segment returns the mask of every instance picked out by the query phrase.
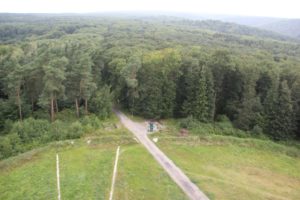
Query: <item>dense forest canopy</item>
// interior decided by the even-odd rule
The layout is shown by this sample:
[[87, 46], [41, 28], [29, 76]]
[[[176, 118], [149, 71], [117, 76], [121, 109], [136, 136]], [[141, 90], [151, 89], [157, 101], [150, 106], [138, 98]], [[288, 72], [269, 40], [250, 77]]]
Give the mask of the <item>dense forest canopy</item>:
[[133, 113], [150, 119], [171, 118], [184, 118], [191, 117], [200, 121], [209, 123], [225, 116], [231, 120], [235, 126], [252, 134], [264, 134], [276, 140], [296, 139], [300, 137], [300, 43], [293, 39], [271, 32], [239, 25], [210, 20], [204, 21], [185, 20], [173, 17], [136, 17], [109, 15], [46, 15], [0, 14], [0, 132], [3, 137], [19, 137], [18, 141], [27, 142], [21, 133], [15, 134], [17, 129], [13, 122], [27, 118], [55, 120], [58, 112], [65, 109], [72, 109], [77, 117], [93, 112], [98, 116], [105, 117], [109, 115], [112, 104], [118, 104]]

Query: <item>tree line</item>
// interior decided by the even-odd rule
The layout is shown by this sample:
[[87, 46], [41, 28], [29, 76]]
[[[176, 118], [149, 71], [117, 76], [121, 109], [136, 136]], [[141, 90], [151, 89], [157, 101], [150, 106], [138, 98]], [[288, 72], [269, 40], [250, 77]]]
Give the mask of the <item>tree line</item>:
[[[299, 133], [299, 82], [299, 72], [295, 73], [293, 67], [286, 66], [282, 70], [274, 60], [256, 60], [252, 58], [236, 56], [225, 50], [216, 50], [210, 53], [200, 48], [184, 49], [168, 49], [150, 51], [139, 58], [133, 55], [126, 61], [119, 58], [109, 64], [109, 69], [107, 81], [119, 91], [119, 101], [129, 110], [135, 114], [154, 119], [167, 118], [182, 118], [191, 117], [203, 122], [213, 122], [219, 115], [226, 115], [236, 127], [246, 131], [254, 130], [264, 133], [277, 140], [296, 138]], [[123, 66], [121, 73], [117, 74], [112, 70], [117, 69], [119, 64]]]
[[[82, 43], [75, 41], [63, 43], [59, 42], [25, 43], [20, 46], [3, 46], [0, 48], [1, 62], [1, 104], [2, 109], [1, 114], [2, 126], [6, 123], [2, 121], [8, 118], [15, 120], [18, 118], [21, 122], [24, 118], [39, 110], [43, 110], [49, 113], [49, 119], [54, 122], [56, 113], [65, 108], [74, 108], [78, 118], [81, 113], [88, 114], [89, 110], [89, 106], [91, 106], [91, 111], [102, 114], [103, 116], [107, 116], [107, 105], [110, 106], [111, 93], [109, 87], [101, 81], [101, 75], [94, 73], [94, 64], [92, 60], [93, 49], [86, 43]], [[79, 110], [82, 104], [83, 110]], [[18, 113], [14, 116], [10, 113]], [[107, 101], [106, 105], [101, 105]], [[11, 116], [7, 118], [6, 114]], [[12, 110], [17, 109], [17, 111]]]
[[[107, 116], [113, 103], [121, 105], [132, 113], [153, 119], [168, 118], [186, 118], [190, 117], [202, 122], [212, 123], [221, 116], [227, 116], [238, 129], [264, 133], [277, 140], [300, 137], [300, 87], [299, 44], [282, 41], [277, 37], [261, 31], [243, 28], [233, 24], [224, 24], [215, 21], [197, 22], [169, 19], [142, 19], [86, 18], [82, 21], [64, 18], [61, 20], [50, 17], [51, 27], [55, 27], [54, 31], [41, 27], [44, 30], [36, 35], [31, 30], [19, 32], [22, 37], [18, 39], [18, 32], [14, 32], [17, 42], [0, 45], [0, 129], [4, 132], [10, 121], [22, 120], [30, 116], [38, 118], [46, 113], [50, 121], [54, 121], [58, 112], [65, 109], [71, 109], [77, 117], [93, 112], [100, 116]], [[21, 24], [10, 22], [13, 28], [1, 33], [8, 37], [12, 34], [8, 33], [18, 28], [25, 29], [29, 28], [40, 29], [30, 22], [22, 22]], [[245, 39], [243, 32], [247, 35], [258, 32], [252, 39]], [[221, 32], [213, 33], [207, 32], [208, 29]], [[237, 30], [238, 35], [226, 29]], [[45, 19], [38, 19], [39, 23], [44, 23]]]

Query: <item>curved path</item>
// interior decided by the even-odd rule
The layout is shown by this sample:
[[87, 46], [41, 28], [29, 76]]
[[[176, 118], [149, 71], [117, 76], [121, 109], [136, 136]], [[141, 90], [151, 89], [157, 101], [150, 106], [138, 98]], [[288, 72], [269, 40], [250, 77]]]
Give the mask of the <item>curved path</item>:
[[190, 199], [195, 200], [208, 200], [208, 197], [193, 183], [190, 180], [168, 157], [147, 137], [147, 131], [146, 127], [129, 119], [128, 117], [119, 111], [115, 111], [115, 112], [124, 126], [131, 131], [153, 156], [157, 161], [165, 170], [169, 175], [176, 183], [186, 194]]

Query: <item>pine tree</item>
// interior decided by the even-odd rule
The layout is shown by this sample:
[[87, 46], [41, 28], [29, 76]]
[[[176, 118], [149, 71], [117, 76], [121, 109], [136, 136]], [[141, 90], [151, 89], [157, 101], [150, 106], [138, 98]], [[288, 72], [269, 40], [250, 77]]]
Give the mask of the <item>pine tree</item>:
[[254, 126], [258, 125], [257, 120], [261, 118], [262, 108], [262, 106], [259, 97], [256, 96], [256, 91], [255, 89], [258, 76], [254, 67], [250, 66], [250, 67], [244, 69], [242, 74], [243, 78], [243, 83], [242, 88], [243, 88], [241, 100], [236, 118], [234, 122], [237, 127], [244, 130], [251, 130]]
[[206, 67], [205, 69], [206, 85], [206, 92], [207, 100], [208, 104], [207, 117], [206, 117], [208, 121], [213, 121], [215, 116], [215, 109], [216, 95], [214, 87], [214, 82], [212, 73], [210, 68]]
[[182, 109], [185, 116], [191, 116], [201, 121], [205, 121], [209, 120], [209, 107], [208, 98], [207, 94], [208, 90], [207, 82], [205, 74], [204, 66], [200, 67], [199, 65], [198, 67], [198, 61], [194, 60], [194, 62], [188, 71], [185, 78], [186, 84], [186, 100], [183, 102]]
[[40, 96], [39, 103], [41, 105], [44, 107], [50, 107], [50, 117], [52, 122], [54, 121], [55, 117], [55, 100], [60, 97], [61, 98], [65, 97], [64, 96], [65, 88], [63, 84], [63, 82], [65, 79], [65, 67], [69, 61], [64, 57], [60, 58], [53, 58], [49, 65], [45, 65], [43, 66], [44, 74], [45, 74], [43, 78], [44, 86], [42, 93]]
[[88, 99], [92, 96], [93, 92], [97, 89], [97, 87], [93, 79], [92, 72], [92, 62], [90, 56], [86, 54], [83, 54], [79, 62], [81, 67], [80, 70], [80, 79], [79, 92], [82, 99], [84, 100], [85, 104], [85, 114], [88, 114]]
[[22, 97], [21, 99], [22, 94], [22, 90], [24, 82], [24, 76], [26, 68], [23, 66], [21, 64], [24, 54], [22, 50], [21, 49], [17, 49], [13, 51], [12, 51], [10, 56], [10, 60], [8, 61], [7, 66], [11, 70], [8, 74], [6, 78], [8, 83], [7, 85], [8, 93], [10, 98], [14, 98], [16, 103], [18, 107], [19, 119], [21, 120], [23, 119], [22, 108]]
[[297, 137], [300, 138], [300, 81], [299, 79], [293, 84], [292, 89], [292, 94], [293, 108], [296, 114], [295, 115], [296, 132]]
[[65, 83], [66, 87], [66, 93], [67, 97], [70, 102], [75, 102], [76, 116], [79, 117], [80, 113], [79, 109], [81, 100], [84, 100], [85, 113], [88, 114], [88, 101], [89, 99], [97, 88], [94, 78], [92, 74], [92, 68], [93, 64], [89, 52], [84, 52], [82, 47], [81, 49], [81, 44], [74, 44], [72, 43], [67, 45], [66, 54], [70, 62], [67, 66], [66, 73], [66, 79]]
[[286, 80], [285, 80], [281, 82], [278, 93], [278, 100], [276, 106], [274, 120], [272, 123], [272, 128], [270, 133], [274, 139], [286, 139], [293, 138], [294, 136], [294, 132], [295, 128], [294, 124], [295, 114], [293, 108], [293, 106], [291, 96], [291, 90], [290, 90]]

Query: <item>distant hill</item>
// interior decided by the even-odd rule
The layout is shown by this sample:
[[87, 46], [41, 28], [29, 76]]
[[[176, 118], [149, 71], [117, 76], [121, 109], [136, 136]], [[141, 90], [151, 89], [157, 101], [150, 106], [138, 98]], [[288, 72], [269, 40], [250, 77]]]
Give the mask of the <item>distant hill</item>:
[[284, 20], [275, 22], [261, 26], [263, 28], [269, 30], [286, 35], [292, 37], [299, 39], [300, 39], [300, 19], [291, 19], [289, 20]]
[[202, 21], [196, 20], [198, 21], [186, 21], [186, 23], [190, 26], [194, 26], [201, 29], [204, 29], [217, 32], [226, 34], [230, 34], [242, 36], [253, 36], [266, 39], [270, 39], [287, 41], [291, 41], [292, 39], [283, 34], [272, 32], [274, 31], [264, 30], [259, 28], [242, 25], [235, 23], [231, 23], [218, 20], [200, 20]]
[[300, 39], [300, 19], [283, 19], [279, 18], [261, 17], [255, 17], [225, 16], [221, 15], [219, 16], [215, 16], [211, 15], [213, 16], [206, 16], [207, 19], [215, 19], [227, 22], [235, 23], [243, 25], [250, 26], [275, 32], [283, 35], [295, 38]]
[[198, 20], [221, 20], [219, 21], [234, 23], [242, 25], [250, 26], [278, 33], [287, 36], [299, 39], [300, 41], [300, 19], [287, 19], [279, 18], [265, 17], [245, 16], [223, 15], [200, 14], [198, 13], [178, 13], [175, 12], [171, 13], [164, 13], [165, 15], [181, 17], [189, 19]]

